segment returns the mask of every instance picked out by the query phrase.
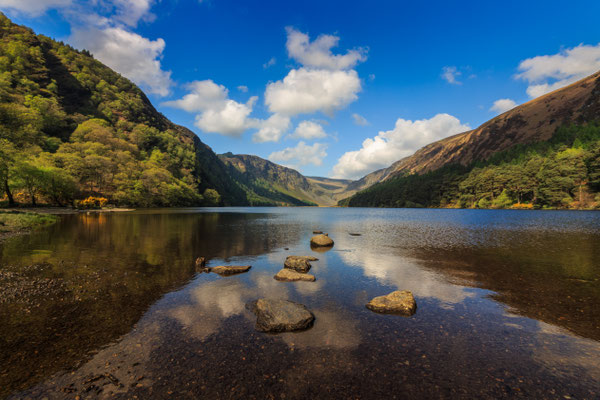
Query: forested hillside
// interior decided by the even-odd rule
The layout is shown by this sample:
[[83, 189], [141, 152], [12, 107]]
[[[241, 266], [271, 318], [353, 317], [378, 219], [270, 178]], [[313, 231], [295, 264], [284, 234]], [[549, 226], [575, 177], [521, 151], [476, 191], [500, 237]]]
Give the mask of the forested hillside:
[[422, 175], [414, 174], [396, 177], [375, 185], [341, 202], [342, 205], [366, 207], [439, 207], [490, 208], [600, 208], [600, 124], [595, 121], [586, 124], [566, 126], [557, 129], [550, 140], [526, 145], [517, 145], [508, 150], [497, 153], [485, 161], [476, 162], [467, 166], [452, 164]]
[[231, 153], [219, 154], [219, 158], [227, 165], [229, 174], [246, 192], [249, 203], [253, 206], [312, 206], [317, 205], [311, 198], [309, 192], [311, 188], [306, 178], [298, 172], [253, 155], [235, 155]]
[[30, 29], [16, 25], [0, 13], [0, 198], [11, 205], [16, 202], [34, 204], [42, 202], [50, 204], [63, 205], [92, 196], [104, 197], [114, 205], [140, 206], [247, 205], [246, 193], [228, 176], [225, 166], [207, 145], [202, 143], [192, 131], [172, 123], [155, 110], [142, 91], [130, 81], [94, 59], [87, 51], [78, 51], [67, 45], [33, 33]]

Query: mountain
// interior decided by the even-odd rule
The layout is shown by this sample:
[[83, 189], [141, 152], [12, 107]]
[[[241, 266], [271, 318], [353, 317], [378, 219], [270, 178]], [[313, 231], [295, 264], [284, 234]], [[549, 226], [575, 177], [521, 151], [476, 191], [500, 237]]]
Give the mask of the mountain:
[[[596, 123], [600, 118], [600, 71], [566, 87], [547, 94], [515, 108], [485, 123], [476, 129], [452, 136], [425, 146], [413, 155], [400, 160], [389, 167], [372, 173], [349, 186], [349, 190], [364, 190], [345, 200], [340, 204], [360, 206], [484, 206], [493, 204], [506, 189], [505, 204], [519, 204], [524, 201], [533, 206], [546, 207], [566, 207], [573, 203], [581, 207], [584, 202], [584, 191], [592, 198], [585, 201], [588, 206], [597, 203], [594, 177], [596, 173]], [[542, 180], [544, 173], [552, 167], [561, 168], [552, 179], [565, 181], [562, 188], [544, 189], [544, 185], [558, 186]], [[530, 160], [531, 179], [527, 184], [531, 186], [524, 196], [523, 190], [513, 188], [524, 185], [515, 182], [519, 172], [524, 173], [526, 165]], [[492, 188], [482, 188], [485, 184], [478, 179], [477, 174], [483, 174], [493, 181]], [[587, 167], [587, 175], [578, 178], [569, 172], [574, 169], [582, 170]], [[514, 174], [505, 173], [511, 165], [518, 169]], [[478, 184], [477, 188], [467, 187], [470, 181]], [[590, 182], [585, 185], [578, 184], [580, 178]], [[535, 169], [532, 159], [540, 165]], [[510, 175], [513, 183], [507, 182]], [[535, 159], [536, 154], [543, 159]], [[554, 191], [551, 196], [547, 190]], [[569, 154], [563, 152], [570, 149]]]
[[0, 13], [0, 196], [4, 194], [9, 203], [16, 201], [34, 203], [40, 201], [61, 205], [91, 196], [105, 197], [115, 205], [147, 206], [236, 205], [249, 204], [244, 191], [228, 174], [227, 168], [210, 148], [188, 129], [174, 124], [156, 110], [145, 95], [136, 85], [96, 60], [86, 50], [80, 51], [13, 23]]
[[343, 192], [351, 181], [312, 177], [305, 177], [296, 170], [282, 166], [253, 155], [235, 155], [231, 153], [226, 153], [218, 156], [228, 167], [229, 174], [246, 192], [247, 197], [251, 205], [306, 206], [333, 206], [342, 198], [336, 195]]

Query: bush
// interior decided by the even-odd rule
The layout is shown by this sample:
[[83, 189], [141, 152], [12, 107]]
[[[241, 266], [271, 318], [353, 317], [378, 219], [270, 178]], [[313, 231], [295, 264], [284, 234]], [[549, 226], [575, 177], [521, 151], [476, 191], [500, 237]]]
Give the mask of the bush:
[[95, 197], [91, 196], [83, 200], [75, 202], [75, 206], [80, 209], [100, 209], [104, 207], [108, 202], [109, 201], [105, 198], [101, 197]]

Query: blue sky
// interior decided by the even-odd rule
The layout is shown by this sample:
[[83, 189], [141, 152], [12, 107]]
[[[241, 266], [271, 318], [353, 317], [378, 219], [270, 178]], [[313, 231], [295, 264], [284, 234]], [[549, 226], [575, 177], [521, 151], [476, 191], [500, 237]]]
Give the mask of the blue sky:
[[255, 154], [312, 175], [357, 178], [408, 155], [430, 142], [477, 126], [501, 112], [600, 70], [600, 1], [513, 1], [491, 2], [317, 1], [288, 2], [284, 1], [177, 0], [0, 0], [0, 9], [18, 23], [28, 25], [38, 32], [92, 51], [96, 57], [140, 85], [147, 92], [154, 105], [170, 119], [193, 130], [218, 153], [226, 152]]

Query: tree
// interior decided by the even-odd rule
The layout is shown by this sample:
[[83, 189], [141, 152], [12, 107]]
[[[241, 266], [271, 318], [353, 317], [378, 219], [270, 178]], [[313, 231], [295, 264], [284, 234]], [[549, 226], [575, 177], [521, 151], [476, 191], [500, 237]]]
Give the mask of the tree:
[[206, 189], [203, 194], [203, 197], [206, 205], [211, 206], [216, 206], [220, 205], [221, 200], [221, 196], [220, 195], [216, 190], [212, 189]]

